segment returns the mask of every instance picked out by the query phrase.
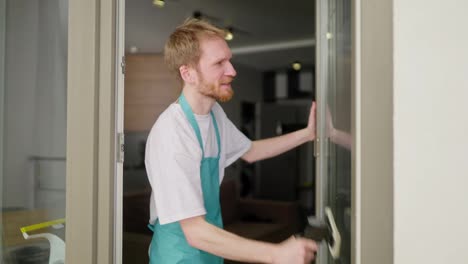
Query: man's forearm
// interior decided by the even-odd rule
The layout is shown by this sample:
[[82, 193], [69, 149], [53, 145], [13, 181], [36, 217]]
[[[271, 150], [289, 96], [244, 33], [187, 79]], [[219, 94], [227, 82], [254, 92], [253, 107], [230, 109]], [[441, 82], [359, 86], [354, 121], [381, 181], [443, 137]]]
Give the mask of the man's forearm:
[[200, 216], [180, 221], [181, 226], [183, 230], [187, 240], [191, 246], [218, 256], [228, 259], [245, 262], [264, 263], [273, 263], [273, 254], [277, 248], [277, 245], [243, 238], [219, 228], [205, 221], [204, 217]]
[[314, 139], [314, 137], [309, 130], [305, 128], [300, 130], [283, 135], [271, 138], [254, 141], [253, 140], [252, 145], [248, 152], [242, 156], [242, 159], [250, 163], [261, 160], [273, 157], [283, 153], [292, 149], [306, 142]]

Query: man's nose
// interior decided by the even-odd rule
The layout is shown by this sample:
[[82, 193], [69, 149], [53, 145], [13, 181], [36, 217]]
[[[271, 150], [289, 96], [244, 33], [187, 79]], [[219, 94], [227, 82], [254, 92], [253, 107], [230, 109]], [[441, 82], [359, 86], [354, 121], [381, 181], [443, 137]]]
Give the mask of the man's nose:
[[226, 75], [230, 76], [235, 77], [237, 73], [233, 66], [231, 62], [228, 62], [226, 71]]

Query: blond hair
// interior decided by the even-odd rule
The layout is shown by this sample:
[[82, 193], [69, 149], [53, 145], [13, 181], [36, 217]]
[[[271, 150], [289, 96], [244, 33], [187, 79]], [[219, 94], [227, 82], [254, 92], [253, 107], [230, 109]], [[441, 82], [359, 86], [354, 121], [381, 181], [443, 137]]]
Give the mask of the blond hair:
[[175, 31], [171, 34], [165, 45], [164, 52], [164, 57], [167, 67], [181, 80], [179, 69], [182, 65], [197, 66], [201, 55], [200, 44], [201, 37], [219, 37], [224, 39], [225, 31], [216, 27], [208, 22], [203, 20], [193, 18], [189, 18], [181, 25], [177, 27]]

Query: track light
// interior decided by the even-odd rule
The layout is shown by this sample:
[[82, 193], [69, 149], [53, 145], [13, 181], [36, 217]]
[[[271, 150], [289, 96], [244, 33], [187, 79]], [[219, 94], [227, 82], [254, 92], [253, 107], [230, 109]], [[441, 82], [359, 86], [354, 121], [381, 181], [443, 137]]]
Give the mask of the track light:
[[296, 61], [292, 63], [292, 68], [296, 71], [300, 71], [302, 66], [301, 67], [301, 63], [298, 61]]
[[234, 38], [233, 32], [231, 31], [233, 31], [231, 27], [228, 28], [224, 31], [226, 32], [225, 36], [225, 40], [230, 41]]
[[153, 5], [159, 7], [159, 8], [163, 8], [165, 5], [165, 1], [163, 0], [153, 0]]

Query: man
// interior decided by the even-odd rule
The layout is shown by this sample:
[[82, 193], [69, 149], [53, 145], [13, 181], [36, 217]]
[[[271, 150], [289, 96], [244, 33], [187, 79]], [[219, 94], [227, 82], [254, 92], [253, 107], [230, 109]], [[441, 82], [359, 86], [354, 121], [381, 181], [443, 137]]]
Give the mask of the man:
[[217, 101], [226, 102], [234, 95], [230, 84], [237, 74], [230, 61], [232, 55], [224, 39], [224, 32], [204, 21], [193, 19], [189, 19], [172, 33], [165, 47], [165, 59], [169, 68], [176, 72], [183, 85], [182, 93], [177, 102], [173, 103], [159, 117], [148, 136], [145, 159], [148, 177], [153, 190], [150, 205], [150, 228], [154, 233], [150, 248], [150, 263], [223, 263], [223, 258], [246, 262], [265, 263], [309, 263], [314, 257], [317, 246], [313, 240], [293, 237], [279, 244], [273, 244], [246, 239], [223, 230], [219, 197], [219, 186], [224, 174], [224, 169], [240, 157], [249, 163], [275, 156], [315, 138], [315, 103], [312, 107], [307, 128], [279, 137], [252, 142], [243, 135], [226, 116]]

